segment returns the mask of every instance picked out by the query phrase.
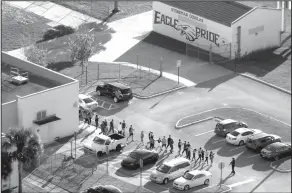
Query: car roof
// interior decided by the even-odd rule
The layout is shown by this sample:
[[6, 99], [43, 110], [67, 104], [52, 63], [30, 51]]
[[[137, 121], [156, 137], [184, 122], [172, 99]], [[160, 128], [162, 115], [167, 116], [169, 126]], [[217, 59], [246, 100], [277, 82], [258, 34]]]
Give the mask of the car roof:
[[206, 175], [211, 174], [209, 171], [203, 170], [194, 170], [187, 172], [189, 173], [195, 176], [195, 175], [202, 174]]
[[177, 158], [175, 158], [169, 161], [166, 161], [164, 164], [169, 166], [172, 167], [178, 164], [185, 163], [185, 162], [189, 162], [189, 160], [185, 158], [181, 157]]
[[221, 121], [220, 120], [220, 124], [224, 124], [223, 125], [236, 122], [238, 121], [231, 119], [226, 119]]
[[147, 155], [152, 153], [156, 153], [155, 152], [150, 150], [144, 149], [138, 149], [131, 151], [134, 152], [140, 155]]
[[237, 131], [239, 133], [243, 133], [247, 131], [251, 131], [251, 129], [245, 128], [239, 128], [234, 131]]
[[106, 83], [108, 84], [116, 87], [122, 89], [127, 89], [131, 88], [127, 85], [123, 83], [119, 82], [108, 82], [110, 83]]
[[269, 134], [262, 132], [260, 133], [258, 133], [250, 136], [250, 139], [254, 140], [262, 138], [268, 136], [272, 136], [276, 138], [281, 138], [278, 136], [273, 134]]
[[276, 142], [274, 143], [273, 143], [269, 145], [268, 146], [268, 147], [277, 148], [283, 147], [289, 145], [287, 146], [291, 146], [291, 144], [287, 143], [280, 142]]
[[90, 98], [90, 96], [84, 94], [80, 94], [78, 95], [80, 99]]

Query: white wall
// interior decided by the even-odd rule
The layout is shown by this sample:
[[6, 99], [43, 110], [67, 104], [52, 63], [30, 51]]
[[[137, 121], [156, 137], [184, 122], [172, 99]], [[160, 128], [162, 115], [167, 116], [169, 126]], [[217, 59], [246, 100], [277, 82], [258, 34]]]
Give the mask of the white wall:
[[[53, 141], [57, 137], [62, 137], [70, 135], [77, 131], [79, 122], [78, 107], [73, 106], [75, 102], [78, 102], [79, 84], [76, 80], [76, 82], [71, 83], [57, 87], [44, 91], [23, 97], [18, 97], [18, 104], [19, 124], [25, 128], [32, 128], [33, 131], [40, 130], [39, 134], [40, 134], [43, 143], [47, 143]], [[53, 114], [62, 119], [40, 126], [34, 124], [33, 121], [36, 120], [37, 112], [41, 111], [46, 110], [48, 116]]]
[[16, 101], [12, 101], [2, 104], [1, 123], [2, 132], [5, 133], [7, 133], [9, 130], [9, 128], [14, 128], [18, 127], [18, 122], [17, 105], [17, 101], [15, 100]]
[[[241, 25], [241, 56], [243, 56], [257, 50], [268, 48], [280, 46], [281, 15], [281, 11], [276, 9], [266, 8], [258, 8], [251, 12], [241, 19], [239, 19], [233, 23], [232, 28], [233, 49], [232, 53], [233, 58], [236, 50], [237, 35], [237, 27]], [[257, 36], [254, 32], [258, 32]]]
[[[153, 1], [153, 31], [180, 41], [186, 42], [186, 36], [182, 36], [180, 30], [176, 29], [178, 24], [188, 24], [194, 31], [195, 36], [197, 29], [204, 29], [208, 31], [218, 35], [218, 40], [214, 43], [206, 39], [206, 35], [203, 35], [205, 38], [200, 37], [193, 42], [188, 41], [189, 43], [199, 47], [206, 50], [209, 50], [211, 44], [212, 46], [212, 50], [216, 53], [221, 53], [225, 49], [224, 45], [230, 43], [232, 39], [232, 32], [231, 27], [226, 26], [207, 19], [195, 15], [185, 11], [181, 10], [184, 14], [175, 13], [172, 8], [178, 9], [159, 2]], [[156, 18], [155, 16], [156, 11], [162, 13], [157, 15], [161, 18], [161, 14], [173, 18], [171, 22], [169, 18], [167, 18], [167, 23], [171, 25], [166, 25], [162, 23], [160, 24], [155, 23]], [[180, 21], [178, 22], [174, 21], [174, 19]], [[199, 33], [202, 31], [198, 31]], [[181, 21], [186, 20], [183, 22]]]

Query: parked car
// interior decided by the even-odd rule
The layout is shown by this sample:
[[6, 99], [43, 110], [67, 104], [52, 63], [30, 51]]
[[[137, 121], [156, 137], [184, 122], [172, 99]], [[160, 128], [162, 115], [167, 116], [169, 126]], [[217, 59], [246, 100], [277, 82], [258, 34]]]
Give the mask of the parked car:
[[291, 144], [289, 143], [285, 143], [277, 142], [269, 145], [262, 149], [260, 154], [261, 156], [261, 157], [269, 159], [278, 160], [285, 157], [292, 156], [292, 151]]
[[226, 142], [231, 143], [229, 144], [237, 145], [241, 146], [245, 144], [248, 137], [254, 134], [257, 134], [263, 132], [260, 130], [256, 129], [242, 128], [238, 128], [232, 132], [227, 134], [226, 138]]
[[98, 107], [98, 103], [90, 96], [84, 94], [80, 94], [78, 95], [79, 99], [79, 108], [82, 108], [79, 110], [89, 109], [94, 110]]
[[150, 164], [155, 164], [159, 158], [159, 155], [157, 151], [153, 151], [145, 149], [137, 149], [133, 151], [126, 157], [126, 158], [122, 160], [121, 165], [122, 167], [130, 169], [138, 169], [140, 166], [140, 159], [144, 160], [143, 161], [143, 166]]
[[99, 157], [106, 153], [106, 146], [108, 146], [108, 151], [114, 150], [119, 151], [124, 147], [126, 143], [126, 138], [123, 136], [115, 133], [108, 136], [101, 134], [94, 137], [93, 140], [91, 140], [89, 139], [82, 142], [81, 142], [83, 146], [91, 151], [95, 152]]
[[97, 185], [99, 186], [94, 186], [80, 192], [81, 193], [122, 193], [122, 191], [116, 187], [112, 185]]
[[244, 128], [248, 128], [248, 125], [245, 123], [244, 122], [231, 119], [225, 119], [216, 124], [214, 131], [216, 134], [221, 136], [226, 137], [227, 134], [235, 130], [236, 129], [244, 127]]
[[249, 137], [248, 138], [246, 142], [246, 147], [248, 148], [256, 151], [259, 152], [268, 145], [277, 142], [281, 142], [281, 137], [277, 136], [278, 135], [268, 134], [263, 132], [258, 134], [252, 135]]
[[187, 172], [191, 170], [191, 165], [190, 160], [187, 159], [182, 157], [179, 157], [172, 160], [165, 162], [153, 171], [152, 172], [150, 176], [151, 181], [158, 183], [161, 183], [166, 184], [171, 180], [177, 179], [178, 178], [182, 176]]
[[133, 98], [133, 94], [131, 88], [127, 85], [124, 84], [120, 82], [112, 82], [108, 83], [104, 83], [97, 85], [96, 90], [96, 94], [100, 96], [103, 95], [113, 98], [114, 102], [116, 103], [120, 101], [129, 100]]
[[212, 175], [209, 171], [203, 170], [195, 170], [187, 172], [183, 175], [183, 176], [177, 179], [173, 182], [173, 187], [180, 190], [187, 190], [194, 187], [201, 185], [209, 185], [210, 181], [211, 181]]

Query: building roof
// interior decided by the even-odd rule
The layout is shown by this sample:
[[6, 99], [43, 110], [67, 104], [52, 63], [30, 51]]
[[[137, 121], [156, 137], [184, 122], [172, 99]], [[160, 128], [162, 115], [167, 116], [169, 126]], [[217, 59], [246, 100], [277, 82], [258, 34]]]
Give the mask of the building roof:
[[11, 82], [12, 77], [10, 75], [10, 67], [14, 67], [12, 65], [4, 64], [2, 61], [1, 66], [1, 71], [2, 69], [1, 78], [1, 89], [2, 93], [1, 102], [2, 104], [8, 102], [12, 101], [17, 99], [16, 95], [21, 96], [25, 96], [38, 92], [59, 86], [62, 85], [57, 83], [56, 82], [29, 72], [29, 82], [26, 83], [21, 85], [18, 85]]
[[234, 21], [246, 13], [253, 9], [253, 8], [246, 5], [241, 4], [241, 3], [230, 1], [165, 1], [161, 3], [163, 3], [176, 8], [181, 9], [188, 12], [193, 14], [216, 22], [227, 26], [230, 27], [232, 22]]

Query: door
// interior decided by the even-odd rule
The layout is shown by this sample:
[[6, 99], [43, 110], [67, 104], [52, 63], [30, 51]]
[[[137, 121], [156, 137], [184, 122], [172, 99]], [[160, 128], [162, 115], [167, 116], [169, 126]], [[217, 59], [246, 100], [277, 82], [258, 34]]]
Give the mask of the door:
[[170, 173], [169, 178], [171, 180], [178, 178], [179, 172], [179, 170], [177, 166], [175, 166], [171, 169]]
[[237, 38], [237, 42], [236, 55], [235, 57], [238, 58], [241, 56], [241, 26], [238, 26], [237, 29], [237, 35], [236, 33]]

